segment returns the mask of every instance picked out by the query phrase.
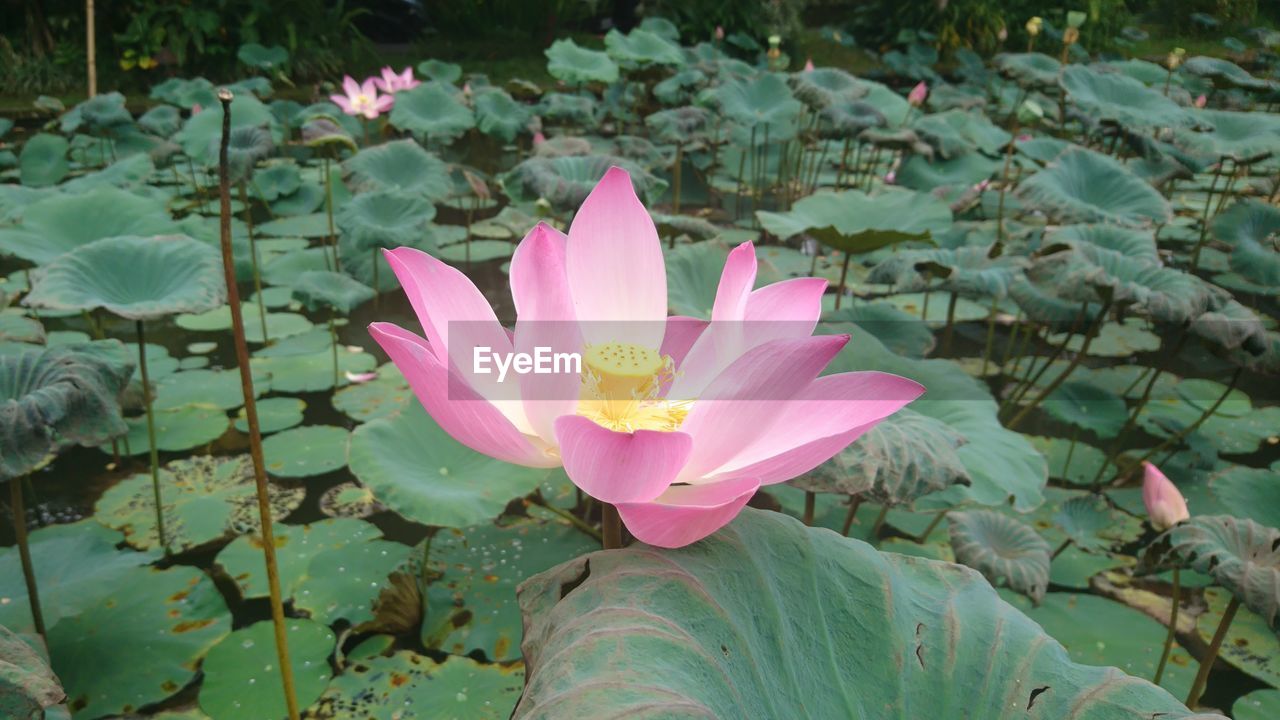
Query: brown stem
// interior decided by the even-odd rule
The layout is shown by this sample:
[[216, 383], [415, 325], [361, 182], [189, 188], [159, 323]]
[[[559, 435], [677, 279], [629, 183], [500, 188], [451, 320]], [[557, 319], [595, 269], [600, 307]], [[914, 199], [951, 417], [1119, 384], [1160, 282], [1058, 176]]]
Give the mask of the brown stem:
[[850, 253], [845, 252], [839, 284], [835, 301], [834, 310], [840, 310], [841, 301], [844, 291], [851, 255]]
[[43, 637], [47, 635], [39, 600], [37, 583], [29, 548], [24, 505], [20, 478], [12, 478], [9, 482], [10, 487], [11, 509], [17, 543], [34, 626], [37, 633]]
[[251, 211], [245, 182], [241, 181], [238, 185], [239, 193], [239, 198], [243, 206], [243, 210], [250, 246], [250, 254], [254, 287], [257, 300], [259, 317], [264, 345], [270, 343], [266, 319], [266, 303], [263, 295], [257, 249]]
[[938, 512], [928, 526], [919, 534], [913, 538], [917, 544], [921, 544], [925, 542], [929, 536], [947, 514], [948, 510], [943, 510]]
[[1110, 307], [1111, 302], [1109, 298], [1103, 305], [1096, 321], [1093, 326], [1087, 333], [1080, 349], [1064, 371], [1059, 375], [1034, 399], [1011, 419], [1007, 426], [1011, 430], [1015, 429], [1028, 414], [1065, 382], [1072, 373], [1083, 361], [1087, 354], [1093, 339], [1097, 337], [1102, 326], [1105, 322], [1107, 313]]
[[601, 527], [602, 545], [605, 550], [622, 548], [621, 521], [617, 509], [612, 503], [602, 503]]
[[951, 292], [947, 308], [946, 323], [942, 343], [941, 354], [946, 355], [950, 353], [951, 346], [953, 337], [956, 308], [959, 296], [957, 292]]
[[1224, 613], [1212, 639], [1206, 656], [1201, 659], [1200, 667], [1186, 700], [1187, 707], [1194, 709], [1198, 704], [1206, 684], [1209, 673], [1216, 660], [1221, 646], [1227, 632], [1241, 604], [1239, 598], [1233, 595]]
[[890, 506], [886, 504], [881, 507], [880, 513], [876, 516], [869, 534], [869, 539], [873, 544], [877, 541], [880, 533], [888, 513]]
[[228, 173], [228, 151], [232, 94], [224, 88], [217, 93], [223, 110], [222, 132], [219, 156], [220, 204], [220, 241], [237, 361], [240, 377], [254, 472], [263, 547], [278, 660], [289, 720], [299, 720], [300, 716], [285, 629], [285, 619], [277, 565], [275, 544], [261, 436], [248, 350], [236, 281], [231, 241], [230, 183]]
[[1172, 588], [1171, 597], [1172, 603], [1169, 626], [1162, 652], [1152, 683], [1159, 685], [1168, 661], [1177, 630], [1180, 598], [1180, 569], [1174, 566], [1172, 577]]
[[858, 510], [862, 502], [861, 496], [851, 496], [850, 501], [849, 509], [846, 515], [842, 528], [842, 535], [847, 537]]
[[1055, 549], [1051, 555], [1051, 561], [1055, 559], [1072, 544], [1072, 539], [1067, 538]]
[[802, 521], [806, 526], [812, 526], [815, 514], [816, 500], [816, 493], [812, 491], [805, 491], [805, 500]]

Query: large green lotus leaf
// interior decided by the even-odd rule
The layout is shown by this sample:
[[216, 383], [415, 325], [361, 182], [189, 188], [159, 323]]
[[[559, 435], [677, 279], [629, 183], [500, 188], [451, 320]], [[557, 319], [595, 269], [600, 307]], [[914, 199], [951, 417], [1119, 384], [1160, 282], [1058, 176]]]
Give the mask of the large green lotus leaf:
[[546, 470], [513, 466], [477, 453], [453, 439], [415, 402], [401, 413], [363, 424], [352, 433], [350, 452], [351, 470], [360, 481], [372, 490], [380, 502], [404, 517], [423, 524], [447, 527], [465, 527], [497, 517], [510, 500], [533, 491], [546, 476]]
[[1073, 64], [1066, 67], [1058, 82], [1071, 100], [1093, 119], [1112, 121], [1123, 126], [1140, 128], [1185, 126], [1191, 123], [1191, 115], [1182, 107], [1170, 99], [1163, 93], [1125, 75], [1099, 72], [1083, 65]]
[[[73, 444], [96, 445], [123, 434], [128, 430], [121, 416], [119, 398], [133, 372], [132, 362], [116, 363], [87, 347], [41, 348], [0, 355], [0, 446], [6, 448], [0, 458], [0, 479], [19, 478], [29, 473], [52, 455]], [[125, 355], [119, 341], [111, 340], [116, 356]]]
[[263, 453], [267, 471], [274, 476], [294, 478], [319, 475], [340, 469], [347, 464], [348, 431], [344, 428], [325, 425], [308, 425], [283, 431], [274, 435], [263, 442]]
[[1213, 218], [1211, 228], [1215, 237], [1231, 246], [1230, 267], [1244, 277], [1259, 284], [1270, 286], [1280, 285], [1280, 235], [1280, 209], [1255, 199], [1247, 199], [1238, 202]]
[[425, 143], [432, 142], [447, 145], [475, 126], [475, 116], [471, 109], [457, 100], [454, 93], [435, 83], [424, 83], [413, 89], [397, 93], [395, 104], [389, 116], [389, 123], [399, 129], [412, 133]]
[[1267, 336], [1265, 326], [1259, 316], [1252, 310], [1233, 298], [1214, 297], [1209, 309], [1193, 320], [1190, 327], [1192, 332], [1228, 350], [1245, 349], [1245, 355], [1264, 352], [1267, 344]]
[[466, 657], [449, 657], [442, 664], [408, 650], [399, 650], [388, 657], [379, 655], [359, 659], [333, 680], [324, 694], [307, 712], [307, 717], [316, 720], [347, 720], [351, 718], [396, 718], [400, 720], [440, 720], [447, 717], [462, 720], [507, 720], [523, 686], [524, 670], [522, 665], [482, 664]]
[[645, 117], [645, 124], [654, 139], [667, 144], [679, 144], [702, 141], [705, 137], [712, 121], [711, 113], [703, 108], [695, 106], [684, 106], [655, 112]]
[[195, 677], [197, 663], [208, 650], [231, 630], [231, 617], [213, 581], [196, 568], [177, 566], [164, 570], [137, 568], [110, 585], [94, 588], [81, 614], [63, 618], [50, 628], [48, 638], [52, 664], [68, 693], [68, 704], [77, 715], [90, 718], [131, 712], [173, 695]]
[[56, 185], [69, 173], [69, 165], [67, 159], [69, 144], [63, 136], [44, 133], [39, 133], [27, 140], [23, 147], [18, 160], [22, 185], [33, 187], [47, 187]]
[[872, 269], [867, 279], [873, 283], [891, 284], [896, 292], [919, 292], [929, 289], [942, 289], [968, 297], [985, 298], [989, 297], [1002, 298], [1008, 294], [1009, 287], [1021, 274], [1027, 263], [1026, 258], [1009, 254], [990, 255], [992, 248], [980, 246], [966, 246], [957, 248], [913, 249], [892, 253]]
[[328, 308], [345, 315], [376, 295], [374, 290], [344, 273], [328, 271], [308, 271], [297, 276], [292, 283], [293, 294], [309, 310], [315, 311], [324, 308]]
[[351, 175], [354, 191], [386, 189], [398, 189], [434, 200], [444, 199], [450, 195], [453, 189], [445, 163], [411, 139], [390, 142], [364, 149], [344, 162], [344, 170]]
[[668, 304], [673, 314], [709, 319], [714, 302], [719, 281], [729, 250], [722, 242], [710, 241], [678, 246], [665, 252], [665, 266], [668, 288]]
[[582, 48], [571, 39], [566, 38], [557, 40], [544, 52], [548, 60], [547, 71], [554, 78], [569, 85], [574, 86], [589, 83], [611, 84], [617, 81], [619, 76], [619, 68], [606, 52]]
[[858, 302], [834, 312], [826, 313], [824, 317], [825, 322], [838, 323], [851, 322], [872, 334], [894, 353], [915, 358], [923, 358], [935, 345], [935, 338], [928, 325], [917, 321], [917, 317], [903, 311], [892, 303], [879, 302]]
[[328, 215], [324, 212], [317, 212], [308, 214], [280, 217], [263, 223], [255, 228], [260, 235], [279, 237], [292, 237], [315, 238], [325, 237], [329, 235]]
[[[1258, 615], [1246, 607], [1242, 607], [1238, 611], [1228, 630], [1220, 650], [1219, 658], [1249, 675], [1273, 686], [1280, 686], [1280, 635]], [[1220, 622], [1231, 597], [1231, 592], [1219, 587], [1208, 587], [1203, 590], [1203, 597], [1208, 609], [1197, 617], [1196, 633], [1206, 645], [1210, 642]]]
[[988, 510], [961, 511], [947, 514], [950, 531], [951, 545], [958, 562], [977, 569], [995, 586], [1006, 585], [1014, 591], [1028, 596], [1037, 604], [1043, 597], [1049, 582], [1051, 549], [1047, 542], [1029, 526], [1005, 514]]
[[1251, 692], [1237, 699], [1232, 707], [1232, 717], [1236, 720], [1268, 720], [1280, 716], [1280, 689], [1264, 689]]
[[[376, 526], [357, 519], [341, 518], [323, 520], [303, 526], [276, 524], [273, 529], [280, 571], [281, 590], [287, 598], [295, 593], [307, 575], [309, 565], [317, 556], [342, 549], [348, 545], [372, 543], [382, 536]], [[264, 569], [261, 537], [255, 533], [238, 537], [217, 554], [215, 566], [234, 582], [243, 599], [267, 598], [268, 586]], [[403, 559], [404, 551], [396, 554], [396, 561]]]
[[[230, 308], [227, 304], [204, 313], [179, 315], [174, 323], [184, 329], [196, 332], [218, 332], [228, 330], [232, 327]], [[285, 312], [267, 312], [265, 316], [267, 332], [273, 342], [305, 333], [312, 329], [312, 323], [301, 314]], [[245, 325], [245, 333], [247, 342], [263, 344], [264, 340], [258, 304], [245, 302], [241, 304], [241, 312]]]
[[221, 258], [213, 248], [185, 235], [148, 237], [126, 236], [103, 238], [66, 253], [34, 272], [32, 279], [33, 286], [23, 303], [33, 307], [70, 311], [90, 311], [100, 308], [130, 320], [150, 320], [174, 314], [206, 312], [223, 304], [226, 290]]
[[1130, 228], [1107, 224], [1081, 224], [1061, 226], [1046, 235], [1048, 241], [1058, 243], [1067, 243], [1075, 245], [1087, 243], [1131, 257], [1154, 262], [1160, 261], [1154, 235], [1152, 230]]
[[298, 191], [302, 184], [302, 178], [297, 165], [289, 160], [272, 164], [254, 174], [252, 181], [252, 188], [254, 195], [267, 202], [273, 202], [284, 196], [291, 195]]
[[[438, 256], [441, 246], [462, 241], [466, 239], [466, 227], [459, 225], [438, 225], [427, 221], [415, 234], [401, 242], [388, 243], [384, 241], [364, 240], [358, 235], [344, 233], [339, 241], [339, 254], [342, 270], [358, 280], [383, 292], [399, 289], [399, 284], [381, 248], [412, 247]], [[373, 242], [373, 245], [360, 245], [365, 242]]]
[[78, 104], [60, 118], [60, 129], [65, 134], [71, 134], [81, 130], [96, 136], [107, 136], [119, 134], [133, 124], [133, 118], [125, 106], [125, 96], [119, 92], [111, 92], [92, 97]]
[[913, 122], [912, 127], [924, 139], [935, 147], [944, 159], [976, 151], [996, 156], [1013, 138], [1009, 133], [996, 125], [978, 111], [950, 110], [940, 113], [927, 115]]
[[[29, 343], [35, 345], [43, 345], [47, 343], [48, 337], [42, 324], [39, 320], [27, 316], [18, 308], [6, 308], [0, 311], [0, 341], [19, 343]], [[80, 342], [89, 342], [86, 335]]]
[[1078, 547], [1089, 550], [1105, 550], [1115, 543], [1117, 539], [1112, 531], [1121, 523], [1105, 498], [1095, 495], [1077, 495], [1069, 498], [1057, 505], [1057, 510], [1053, 516], [1054, 525], [1060, 530]]
[[[200, 709], [212, 720], [277, 720], [288, 715], [282, 685], [272, 620], [263, 620], [231, 633], [210, 649], [201, 666], [204, 676], [199, 693]], [[323, 693], [333, 675], [328, 660], [334, 649], [335, 639], [330, 628], [311, 620], [288, 618], [285, 622], [285, 632], [297, 701], [302, 708], [308, 706]]]
[[[491, 662], [503, 662], [519, 658], [521, 639], [521, 617], [516, 601], [516, 587], [530, 576], [598, 548], [598, 543], [578, 530], [560, 522], [530, 520], [505, 526], [482, 524], [461, 530], [445, 528], [431, 538], [429, 559], [434, 578], [422, 593], [424, 605], [423, 645], [458, 655], [466, 655], [478, 650]], [[413, 576], [423, 576], [418, 566]]]
[[[170, 552], [183, 552], [228, 539], [243, 533], [257, 530], [260, 524], [252, 465], [248, 455], [226, 457], [195, 456], [170, 462], [160, 470], [161, 495], [166, 539]], [[159, 548], [159, 540], [155, 525], [155, 503], [150, 473], [140, 473], [126, 479], [107, 490], [95, 505], [94, 518], [103, 525], [122, 531], [131, 546], [140, 549]], [[300, 505], [306, 491], [300, 486], [270, 484], [268, 488], [272, 515], [277, 518], [285, 517]]]
[[604, 36], [607, 55], [623, 67], [630, 68], [643, 68], [653, 66], [680, 66], [685, 64], [685, 58], [678, 43], [644, 29], [636, 28], [625, 35], [614, 29]]
[[418, 73], [425, 78], [444, 83], [454, 83], [462, 77], [462, 67], [456, 64], [434, 59], [429, 59], [418, 64], [417, 69]]
[[412, 243], [423, 234], [424, 227], [435, 217], [436, 210], [433, 204], [420, 195], [402, 190], [383, 190], [356, 194], [339, 209], [335, 220], [344, 233], [341, 242], [351, 246], [353, 250], [389, 249]]
[[1080, 222], [1109, 222], [1127, 226], [1140, 226], [1150, 223], [1165, 223], [1172, 217], [1169, 203], [1153, 188], [1111, 157], [1083, 149], [1064, 153], [1048, 166], [1022, 182], [1016, 190], [1017, 196], [1033, 208], [1042, 210], [1055, 219], [1065, 223]]
[[[216, 102], [207, 107], [208, 112], [200, 112], [189, 117], [181, 129], [172, 138], [196, 164], [206, 166], [216, 165], [218, 144], [221, 133], [223, 114]], [[274, 143], [278, 143], [281, 139], [279, 126], [269, 108], [251, 94], [242, 93], [236, 95], [231, 104], [231, 125], [232, 129], [241, 128], [267, 127], [270, 131]]]
[[821, 242], [844, 252], [861, 253], [909, 240], [929, 240], [934, 232], [939, 232], [950, 226], [952, 219], [950, 208], [944, 203], [928, 194], [895, 189], [874, 196], [859, 191], [819, 192], [795, 202], [790, 211], [784, 213], [757, 211], [757, 216], [764, 229], [780, 238], [789, 238], [803, 233], [811, 235]]
[[500, 177], [505, 191], [515, 202], [545, 199], [558, 209], [569, 210], [578, 208], [598, 182], [611, 167], [618, 166], [628, 171], [637, 193], [651, 202], [655, 201], [667, 187], [666, 182], [654, 176], [634, 162], [613, 156], [592, 154], [566, 157], [533, 157], [523, 161]]
[[1269, 528], [1280, 529], [1280, 484], [1276, 480], [1280, 465], [1273, 465], [1271, 469], [1253, 468], [1242, 466], [1235, 466], [1214, 476], [1211, 481], [1211, 487], [1214, 495], [1226, 510], [1237, 517], [1250, 519]]
[[1254, 90], [1266, 89], [1271, 85], [1267, 80], [1254, 77], [1250, 73], [1231, 61], [1226, 59], [1206, 56], [1195, 56], [1185, 60], [1180, 67], [1186, 72], [1203, 77], [1225, 85]]
[[[0, 625], [0, 711], [4, 717], [16, 720], [39, 720], [46, 717], [46, 708], [62, 703], [66, 695], [46, 659], [22, 638]], [[36, 644], [42, 644], [42, 640], [36, 640]]]
[[[307, 405], [302, 399], [287, 397], [271, 397], [257, 401], [256, 406], [260, 432], [264, 435], [281, 431], [301, 424], [304, 418], [303, 413]], [[247, 434], [249, 428], [243, 407], [234, 423], [235, 429]]]
[[186, 109], [190, 109], [197, 104], [209, 108], [217, 107], [216, 88], [210, 80], [200, 77], [187, 79], [174, 77], [151, 86], [149, 95], [151, 99], [173, 104]]
[[1056, 85], [1063, 68], [1056, 59], [1042, 53], [1006, 53], [995, 56], [994, 63], [1001, 73], [1011, 78], [1024, 87], [1044, 87]]
[[915, 190], [931, 191], [941, 187], [956, 186], [973, 186], [994, 176], [1000, 170], [1000, 162], [980, 153], [966, 153], [949, 160], [931, 160], [919, 155], [910, 155], [897, 171], [896, 184]]
[[[760, 134], [768, 127], [771, 133], [784, 137], [791, 131], [803, 106], [794, 96], [782, 76], [774, 73], [764, 73], [752, 80], [737, 80], [724, 83], [712, 91], [712, 96], [726, 117], [747, 128], [758, 128]], [[756, 141], [763, 142], [762, 134]]]
[[948, 488], [954, 484], [969, 484], [969, 474], [956, 451], [965, 438], [940, 420], [918, 413], [908, 408], [891, 415], [831, 459], [808, 474], [792, 481], [793, 485], [809, 491], [842, 493], [893, 506], [909, 504], [919, 497]]
[[100, 170], [70, 179], [61, 185], [62, 190], [69, 193], [82, 193], [104, 185], [110, 185], [125, 189], [138, 189], [145, 185], [155, 172], [155, 163], [150, 156], [142, 154], [122, 158]]
[[[264, 126], [240, 126], [231, 130], [228, 137], [227, 152], [228, 175], [231, 183], [236, 184], [250, 179], [257, 163], [271, 154], [274, 148], [274, 142], [270, 130]], [[216, 165], [221, 137], [213, 138], [214, 147], [210, 148], [208, 155], [212, 163]]]
[[270, 72], [278, 69], [288, 62], [289, 54], [285, 48], [278, 45], [268, 47], [253, 42], [241, 45], [237, 51], [237, 60], [251, 67]]
[[823, 324], [820, 331], [850, 333], [852, 339], [830, 365], [828, 371], [878, 370], [898, 374], [923, 384], [929, 392], [910, 406], [913, 410], [944, 422], [968, 441], [956, 450], [970, 475], [971, 487], [956, 486], [938, 495], [939, 509], [968, 500], [987, 505], [1003, 505], [1012, 498], [1014, 508], [1020, 512], [1029, 510], [1042, 503], [1047, 474], [1046, 462], [1025, 436], [1006, 430], [996, 417], [997, 406], [988, 389], [951, 361], [934, 359], [918, 360], [899, 356], [887, 350], [876, 338], [857, 326], [846, 324]]
[[[586, 94], [573, 94], [557, 92], [552, 92], [544, 95], [538, 103], [539, 113], [543, 120], [586, 128], [594, 128], [599, 120], [599, 101], [593, 96]], [[562, 139], [556, 138], [549, 142]]]
[[1164, 713], [1170, 718], [1195, 717], [1166, 692], [1114, 669], [1079, 665], [1037, 625], [1002, 600], [977, 573], [952, 564], [887, 553], [823, 529], [809, 529], [781, 514], [746, 508], [731, 525], [707, 539], [675, 551], [639, 546], [587, 555], [529, 579], [518, 596], [526, 618], [524, 650], [529, 677], [514, 719], [589, 717], [608, 707], [613, 716], [796, 718], [881, 718], [889, 707], [905, 717], [1059, 718], [1073, 716], [1109, 720]]
[[151, 108], [138, 118], [138, 125], [140, 129], [157, 136], [164, 138], [169, 138], [181, 128], [182, 118], [180, 109], [173, 105], [161, 104]]
[[1165, 569], [1172, 566], [1189, 567], [1195, 571], [1211, 575], [1215, 581], [1239, 598], [1244, 606], [1256, 613], [1274, 630], [1280, 625], [1280, 529], [1265, 526], [1251, 520], [1225, 515], [1198, 515], [1167, 530], [1144, 551], [1143, 566], [1150, 569]]
[[787, 81], [798, 99], [815, 111], [840, 103], [847, 103], [861, 98], [868, 94], [870, 88], [856, 77], [841, 69], [830, 67], [823, 67], [787, 75]]
[[1124, 399], [1085, 380], [1064, 382], [1045, 400], [1042, 406], [1052, 417], [1075, 427], [1095, 432], [1101, 438], [1114, 438], [1128, 419], [1128, 411]]
[[[191, 404], [167, 410], [157, 410], [154, 414], [157, 449], [166, 452], [181, 452], [212, 443], [223, 435], [231, 423], [224, 410], [213, 405], [201, 404]], [[143, 455], [149, 451], [148, 430], [145, 416], [127, 418], [128, 432], [126, 441], [118, 448], [123, 455], [126, 444], [133, 455]], [[105, 452], [114, 452], [111, 445], [99, 446]]]
[[161, 200], [142, 197], [114, 187], [103, 186], [78, 195], [50, 195], [33, 202], [23, 210], [21, 223], [17, 227], [0, 229], [0, 252], [13, 255], [37, 264], [46, 263], [64, 253], [102, 238], [125, 235], [153, 235], [174, 232], [176, 227]]
[[[1043, 628], [1046, 633], [1064, 646], [1073, 661], [1090, 665], [1114, 667], [1137, 678], [1147, 679], [1154, 676], [1166, 633], [1166, 628], [1141, 611], [1095, 595], [1057, 592], [1048, 593], [1039, 606], [1032, 607], [1030, 602], [1006, 590], [1000, 590], [1000, 596]], [[1182, 648], [1175, 643], [1161, 686], [1175, 697], [1185, 697], [1198, 668], [1196, 661]], [[1085, 713], [1082, 717], [1093, 718], [1091, 714]]]
[[516, 101], [506, 92], [496, 87], [478, 93], [473, 101], [476, 119], [476, 126], [482, 133], [496, 137], [510, 143], [528, 127], [532, 112], [529, 107]]
[[1256, 162], [1269, 154], [1280, 152], [1280, 118], [1268, 113], [1221, 110], [1200, 110], [1195, 117], [1203, 127], [1203, 131], [1181, 130], [1175, 133], [1174, 143], [1192, 153], [1207, 156], [1213, 159], [1221, 157], [1246, 162]]
[[1161, 322], [1185, 323], [1197, 318], [1216, 303], [1222, 291], [1188, 273], [1145, 260], [1095, 246], [1081, 245], [1070, 251], [1060, 252], [1038, 258], [1027, 272], [1033, 282], [1067, 301], [1101, 303], [1101, 289], [1111, 292], [1114, 302], [1132, 306], [1141, 313]]
[[[153, 407], [160, 410], [172, 409], [191, 404], [202, 404], [213, 405], [225, 410], [232, 410], [241, 407], [244, 403], [240, 377], [238, 369], [209, 370], [201, 368], [168, 375], [157, 381]], [[267, 391], [269, 387], [268, 377], [254, 377], [255, 397]]]

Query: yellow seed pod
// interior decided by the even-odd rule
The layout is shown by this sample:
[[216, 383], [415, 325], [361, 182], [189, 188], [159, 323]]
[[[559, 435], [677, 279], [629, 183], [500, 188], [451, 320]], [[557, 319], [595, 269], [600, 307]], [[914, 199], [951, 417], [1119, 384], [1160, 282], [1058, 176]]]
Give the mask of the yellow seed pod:
[[1063, 37], [1063, 41], [1064, 45], [1071, 45], [1077, 42], [1079, 38], [1079, 32], [1077, 28], [1069, 27], [1064, 30]]
[[1027, 21], [1025, 28], [1028, 34], [1034, 37], [1040, 33], [1044, 21], [1038, 16], [1034, 16]]

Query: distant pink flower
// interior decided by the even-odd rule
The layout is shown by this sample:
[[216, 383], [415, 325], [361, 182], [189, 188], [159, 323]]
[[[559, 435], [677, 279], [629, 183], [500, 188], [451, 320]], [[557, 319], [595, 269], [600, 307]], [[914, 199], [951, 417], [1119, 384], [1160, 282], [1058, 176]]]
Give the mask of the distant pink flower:
[[366, 79], [362, 85], [349, 76], [345, 76], [342, 84], [346, 95], [334, 94], [329, 98], [342, 109], [345, 114], [362, 116], [368, 119], [375, 119], [381, 114], [391, 109], [394, 103], [393, 95], [378, 95], [374, 77]]
[[894, 170], [890, 170], [885, 174], [884, 179], [886, 183], [891, 185], [895, 183], [896, 179], [896, 173]]
[[923, 104], [928, 94], [928, 87], [926, 83], [922, 81], [912, 88], [908, 95], [907, 100], [912, 107], [917, 107]]
[[421, 83], [414, 76], [412, 67], [405, 67], [401, 73], [397, 74], [389, 65], [381, 69], [381, 77], [373, 79], [377, 86], [385, 93], [391, 94], [416, 87]]
[[990, 179], [985, 179], [974, 185], [974, 189], [978, 192], [983, 192], [989, 187], [990, 183]]
[[362, 384], [373, 380], [378, 377], [378, 373], [376, 372], [355, 373], [348, 371], [345, 374], [346, 379], [353, 384]]
[[464, 96], [469, 98], [472, 94], [472, 88], [469, 81], [463, 84], [462, 88], [462, 92]]
[[[533, 228], [514, 251], [509, 276], [517, 318], [512, 334], [500, 325], [487, 299], [464, 273], [415, 248], [403, 247], [385, 253], [428, 337], [388, 323], [372, 323], [370, 332], [403, 373], [422, 404], [442, 428], [465, 446], [500, 460], [531, 467], [563, 467], [573, 483], [595, 499], [615, 505], [626, 527], [641, 541], [661, 547], [679, 547], [697, 541], [730, 522], [761, 486], [783, 482], [820, 465], [884, 418], [921, 395], [924, 387], [906, 378], [874, 371], [819, 375], [850, 339], [847, 335], [813, 335], [828, 281], [801, 277], [755, 289], [758, 259], [750, 241], [728, 253], [709, 322], [689, 317], [667, 317], [668, 293], [662, 246], [654, 224], [625, 171], [614, 166], [605, 174], [574, 216], [567, 236], [543, 223]], [[538, 349], [577, 354], [583, 372], [527, 372], [505, 383], [476, 364], [475, 352], [487, 346], [491, 357], [511, 359]]]
[[723, 26], [717, 25], [714, 32], [714, 37], [716, 41], [723, 41], [725, 38], [725, 31]]
[[202, 106], [198, 103], [194, 103], [191, 108], [191, 113], [193, 116], [200, 113], [202, 110]]
[[1204, 108], [1207, 103], [1207, 99], [1206, 95], [1202, 94], [1195, 98], [1194, 103], [1195, 107], [1200, 108]]
[[807, 59], [803, 69], [805, 73], [806, 72], [812, 72], [815, 68], [811, 58]]
[[1189, 512], [1184, 498], [1175, 485], [1152, 463], [1144, 462], [1143, 500], [1151, 523], [1156, 530], [1163, 531], [1189, 518]]
[[544, 134], [540, 130], [534, 132], [532, 141], [534, 146], [540, 145], [546, 142], [547, 140]]
[[1032, 140], [1033, 136], [1029, 134], [1022, 134], [1016, 137], [1016, 142], [1026, 142]]

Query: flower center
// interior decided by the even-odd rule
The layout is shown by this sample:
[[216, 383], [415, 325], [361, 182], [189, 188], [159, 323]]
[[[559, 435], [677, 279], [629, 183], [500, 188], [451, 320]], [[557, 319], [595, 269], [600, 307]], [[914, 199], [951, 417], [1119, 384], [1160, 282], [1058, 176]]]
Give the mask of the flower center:
[[368, 96], [364, 94], [358, 94], [353, 98], [352, 103], [356, 108], [363, 109], [372, 106], [372, 99]]
[[690, 402], [668, 401], [660, 396], [663, 387], [674, 375], [674, 365], [671, 357], [661, 355], [658, 351], [635, 344], [615, 342], [588, 346], [583, 357], [583, 383], [579, 414], [610, 430], [625, 432], [640, 430], [674, 431], [680, 426], [688, 412]]

